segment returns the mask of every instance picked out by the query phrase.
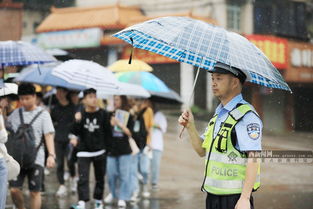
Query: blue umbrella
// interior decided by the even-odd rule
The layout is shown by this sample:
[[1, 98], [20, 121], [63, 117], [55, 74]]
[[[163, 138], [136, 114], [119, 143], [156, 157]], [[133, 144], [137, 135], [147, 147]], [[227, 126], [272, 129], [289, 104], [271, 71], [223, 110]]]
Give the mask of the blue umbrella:
[[142, 72], [136, 71], [138, 72], [124, 72], [116, 73], [115, 75], [118, 79], [119, 81], [124, 82], [135, 84], [142, 86], [144, 88], [149, 91], [158, 92], [167, 92], [171, 91], [169, 89], [164, 82], [157, 77], [151, 73], [147, 72]]
[[38, 64], [42, 64], [52, 62], [56, 62], [57, 60], [51, 55], [47, 53], [41, 49], [29, 43], [20, 41], [0, 41], [0, 67], [9, 66], [25, 65]]
[[268, 87], [281, 89], [291, 91], [289, 87], [279, 72], [268, 59], [261, 50], [245, 38], [237, 33], [229, 32], [222, 28], [197, 20], [185, 17], [164, 17], [147, 21], [127, 28], [113, 35], [131, 44], [135, 47], [150, 51], [176, 60], [180, 62], [184, 62], [211, 71], [214, 67], [215, 63], [220, 62], [240, 69], [247, 75], [247, 81]]
[[40, 67], [42, 69], [40, 73], [37, 69], [37, 66], [35, 65], [30, 66], [22, 70], [22, 71], [15, 79], [15, 81], [33, 83], [41, 85], [48, 85], [57, 87], [61, 87], [74, 90], [84, 90], [85, 88], [84, 86], [73, 84], [70, 83], [65, 80], [53, 75], [51, 70], [57, 65], [47, 64]]

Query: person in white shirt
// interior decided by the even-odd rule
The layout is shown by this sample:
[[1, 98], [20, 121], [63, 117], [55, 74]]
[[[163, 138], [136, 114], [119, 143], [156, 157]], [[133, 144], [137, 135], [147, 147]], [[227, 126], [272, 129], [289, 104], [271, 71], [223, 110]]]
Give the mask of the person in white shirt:
[[151, 169], [151, 180], [152, 188], [153, 190], [157, 190], [160, 170], [160, 166], [162, 154], [164, 147], [163, 136], [165, 132], [166, 134], [167, 128], [167, 121], [165, 116], [161, 111], [155, 110], [154, 117], [154, 124], [152, 130], [151, 146], [152, 150]]
[[3, 153], [6, 153], [7, 151], [5, 146], [4, 143], [6, 143], [8, 134], [5, 128], [2, 110], [2, 103], [3, 98], [1, 98], [0, 105], [0, 150], [1, 148], [0, 155], [0, 185], [2, 185], [0, 188], [0, 209], [6, 208], [5, 207], [7, 192], [7, 178], [8, 172], [6, 164]]

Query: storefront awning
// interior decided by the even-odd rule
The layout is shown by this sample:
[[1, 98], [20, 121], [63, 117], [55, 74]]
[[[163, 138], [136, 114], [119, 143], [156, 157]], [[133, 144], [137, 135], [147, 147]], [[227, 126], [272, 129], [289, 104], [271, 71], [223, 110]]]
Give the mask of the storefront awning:
[[125, 28], [126, 26], [130, 24], [130, 17], [135, 18], [139, 18], [143, 16], [143, 15], [138, 7], [129, 7], [117, 5], [107, 6], [88, 8], [77, 8], [73, 7], [69, 8], [51, 8], [51, 14], [47, 17], [44, 20], [37, 28], [36, 32], [38, 33], [55, 31], [70, 30], [78, 29], [95, 28], [107, 29], [112, 30], [116, 29], [117, 30]]
[[206, 17], [200, 16], [195, 15], [190, 12], [186, 13], [177, 13], [165, 15], [159, 16], [140, 16], [134, 17], [130, 19], [130, 23], [127, 25], [129, 26], [152, 19], [161, 17], [172, 16], [177, 16], [188, 17], [199, 20], [215, 25], [218, 25], [218, 22], [214, 19]]

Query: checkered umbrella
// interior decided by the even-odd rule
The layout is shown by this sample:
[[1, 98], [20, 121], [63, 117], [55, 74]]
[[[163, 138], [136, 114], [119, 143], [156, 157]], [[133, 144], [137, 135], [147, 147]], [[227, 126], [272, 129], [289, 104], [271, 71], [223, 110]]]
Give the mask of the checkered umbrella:
[[180, 62], [184, 62], [211, 71], [214, 67], [215, 63], [220, 62], [240, 69], [247, 75], [247, 81], [268, 87], [281, 89], [291, 91], [279, 72], [264, 54], [261, 50], [245, 38], [237, 33], [229, 32], [222, 28], [194, 19], [183, 17], [163, 17], [144, 22], [125, 29], [113, 35], [131, 44], [135, 47], [150, 51], [176, 60]]
[[50, 55], [39, 48], [26, 42], [18, 41], [0, 41], [0, 67], [10, 66], [25, 65], [36, 64], [40, 64], [52, 62], [54, 62], [57, 60], [51, 55]]

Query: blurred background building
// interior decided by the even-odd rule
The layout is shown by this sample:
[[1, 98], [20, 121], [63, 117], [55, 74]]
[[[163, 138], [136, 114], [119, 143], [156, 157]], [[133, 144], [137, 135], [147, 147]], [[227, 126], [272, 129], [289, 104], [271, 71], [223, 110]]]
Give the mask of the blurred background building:
[[[75, 58], [93, 60], [106, 66], [118, 59], [128, 59], [131, 48], [122, 41], [111, 37], [112, 34], [130, 25], [156, 17], [172, 15], [186, 16], [202, 20], [209, 23], [221, 26], [241, 34], [257, 45], [280, 71], [292, 89], [294, 94], [278, 90], [273, 90], [248, 84], [244, 92], [247, 98], [256, 108], [263, 120], [265, 130], [274, 133], [289, 131], [313, 131], [313, 113], [311, 109], [313, 102], [313, 46], [313, 0], [184, 0], [57, 0], [0, 0], [0, 30], [5, 32], [0, 35], [1, 40], [21, 38], [39, 45], [47, 49], [57, 48], [66, 50]], [[135, 57], [152, 65], [154, 69], [153, 73], [165, 81], [169, 87], [180, 93], [184, 101], [188, 100], [195, 72], [194, 67], [142, 50], [135, 50]], [[213, 112], [217, 102], [213, 98], [210, 87], [210, 74], [201, 71], [193, 101], [194, 106]]]

